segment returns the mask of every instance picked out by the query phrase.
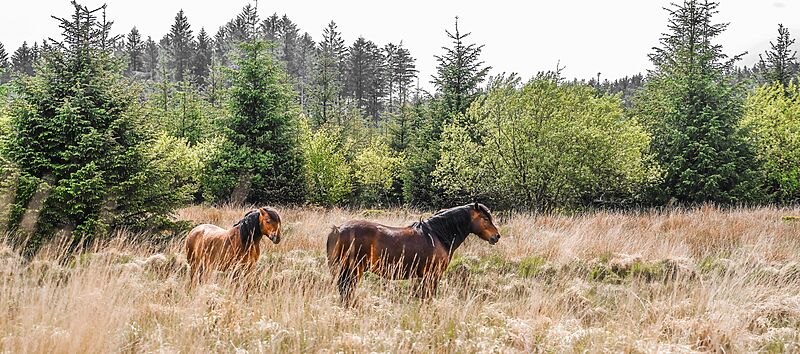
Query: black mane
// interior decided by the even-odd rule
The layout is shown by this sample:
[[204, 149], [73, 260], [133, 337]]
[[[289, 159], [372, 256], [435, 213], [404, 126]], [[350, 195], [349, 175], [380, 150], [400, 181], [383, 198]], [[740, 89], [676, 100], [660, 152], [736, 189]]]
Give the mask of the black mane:
[[234, 228], [238, 226], [242, 244], [244, 248], [247, 248], [251, 242], [259, 242], [262, 236], [259, 217], [260, 213], [258, 209], [249, 212], [239, 221], [234, 226]]
[[471, 220], [470, 209], [473, 208], [473, 204], [469, 204], [463, 206], [451, 208], [452, 209], [441, 210], [431, 217], [412, 226], [422, 229], [424, 234], [438, 239], [451, 251], [459, 246], [463, 242], [471, 231], [469, 228]]

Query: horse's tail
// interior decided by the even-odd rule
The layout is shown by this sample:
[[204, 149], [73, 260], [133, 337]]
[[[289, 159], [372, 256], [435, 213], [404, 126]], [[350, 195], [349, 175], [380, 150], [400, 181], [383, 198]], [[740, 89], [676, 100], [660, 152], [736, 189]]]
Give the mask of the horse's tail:
[[340, 234], [339, 228], [337, 226], [333, 225], [327, 239], [327, 243], [326, 243], [328, 262], [330, 267], [333, 268], [337, 261], [339, 261], [336, 256], [336, 246], [338, 242]]

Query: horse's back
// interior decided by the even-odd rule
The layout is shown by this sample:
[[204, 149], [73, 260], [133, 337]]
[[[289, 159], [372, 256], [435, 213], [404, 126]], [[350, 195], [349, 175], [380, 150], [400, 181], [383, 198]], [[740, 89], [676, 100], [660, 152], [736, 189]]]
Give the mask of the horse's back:
[[347, 222], [338, 227], [336, 227], [329, 233], [327, 243], [328, 257], [330, 261], [341, 258], [346, 254], [353, 256], [374, 250], [379, 251], [388, 249], [399, 250], [405, 249], [416, 244], [421, 241], [420, 236], [410, 228], [406, 227], [392, 227], [368, 221], [355, 220]]
[[193, 260], [195, 253], [200, 250], [198, 248], [204, 239], [225, 233], [226, 230], [218, 226], [210, 224], [200, 224], [191, 230], [187, 236], [186, 240], [187, 256], [187, 260], [191, 263]]

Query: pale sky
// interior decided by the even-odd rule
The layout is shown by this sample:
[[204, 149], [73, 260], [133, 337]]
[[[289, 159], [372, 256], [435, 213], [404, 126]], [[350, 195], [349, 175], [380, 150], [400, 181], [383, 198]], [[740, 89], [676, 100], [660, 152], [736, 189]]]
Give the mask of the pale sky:
[[[408, 0], [392, 2], [369, 0], [309, 1], [262, 1], [258, 2], [261, 18], [273, 13], [287, 14], [302, 30], [310, 33], [318, 42], [325, 26], [330, 20], [335, 20], [349, 46], [359, 35], [380, 44], [403, 41], [416, 59], [422, 86], [427, 88], [436, 65], [434, 55], [441, 53], [440, 47], [449, 44], [444, 30], [452, 28], [455, 15], [460, 17], [460, 29], [473, 33], [471, 40], [485, 45], [483, 59], [494, 68], [491, 73], [516, 72], [526, 79], [539, 71], [554, 69], [560, 60], [565, 78], [591, 78], [601, 72], [601, 79], [611, 79], [646, 71], [649, 67], [648, 54], [666, 28], [667, 14], [662, 8], [669, 5], [670, 1], [652, 0], [471, 1]], [[743, 63], [751, 65], [776, 37], [778, 22], [789, 28], [794, 38], [800, 37], [800, 0], [722, 0], [716, 21], [732, 23], [719, 40], [729, 55], [749, 51]], [[115, 21], [114, 32], [126, 33], [136, 25], [145, 37], [149, 35], [157, 41], [168, 31], [178, 10], [184, 9], [195, 33], [203, 26], [212, 36], [219, 27], [235, 16], [248, 1], [146, 0], [129, 1], [107, 0], [109, 18]], [[57, 24], [49, 15], [70, 16], [69, 0], [5, 0], [0, 13], [0, 40], [11, 53], [25, 40], [32, 42], [59, 35]], [[85, 5], [101, 5], [103, 0], [83, 0]]]

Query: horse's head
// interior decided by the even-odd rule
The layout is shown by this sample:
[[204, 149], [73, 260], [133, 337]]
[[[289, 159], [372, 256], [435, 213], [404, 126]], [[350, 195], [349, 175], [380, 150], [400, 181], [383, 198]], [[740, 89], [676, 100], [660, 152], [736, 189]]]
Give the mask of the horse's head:
[[267, 207], [263, 208], [259, 208], [259, 222], [261, 233], [269, 238], [274, 244], [278, 244], [281, 239], [281, 222], [279, 214], [274, 209]]
[[488, 208], [482, 204], [478, 203], [474, 203], [470, 209], [471, 222], [470, 224], [471, 232], [493, 245], [499, 241], [500, 237], [499, 231], [494, 224], [494, 220]]

